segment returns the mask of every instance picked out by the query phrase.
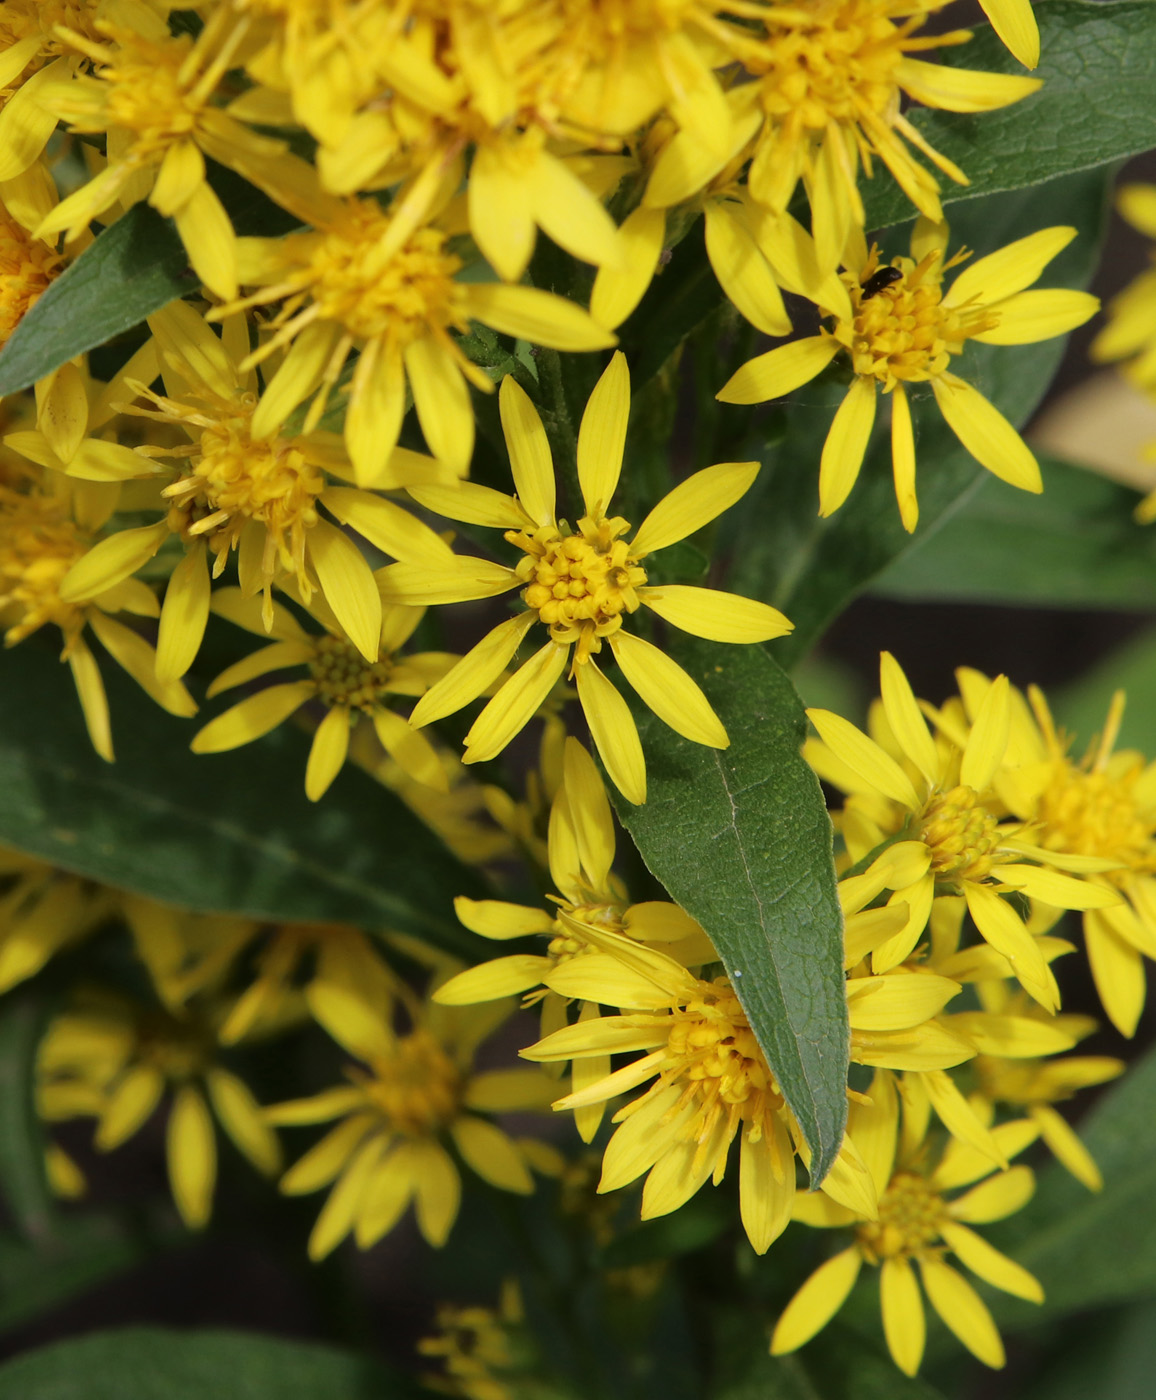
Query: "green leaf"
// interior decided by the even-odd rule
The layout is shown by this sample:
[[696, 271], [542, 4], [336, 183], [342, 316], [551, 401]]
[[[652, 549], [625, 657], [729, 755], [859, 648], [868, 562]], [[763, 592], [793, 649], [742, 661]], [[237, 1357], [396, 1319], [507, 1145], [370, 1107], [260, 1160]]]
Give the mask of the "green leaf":
[[[1041, 63], [1033, 75], [1045, 80], [1042, 90], [1016, 104], [974, 116], [919, 108], [907, 115], [935, 149], [961, 166], [971, 183], [964, 187], [938, 175], [944, 205], [1028, 186], [1132, 156], [1156, 146], [1156, 12], [1148, 0], [1118, 0], [1117, 4], [1083, 0], [1046, 0], [1033, 6], [1041, 34]], [[940, 51], [939, 60], [949, 66], [1020, 75], [1025, 71], [987, 24], [974, 26], [975, 38], [965, 45]], [[881, 177], [863, 184], [868, 227], [882, 227], [911, 217], [911, 204], [892, 180]]]
[[602, 1249], [601, 1266], [607, 1269], [627, 1268], [677, 1257], [701, 1249], [735, 1225], [733, 1203], [717, 1192], [700, 1192], [672, 1214], [645, 1221], [616, 1237]]
[[[781, 413], [787, 429], [767, 452], [755, 437], [729, 445], [721, 461], [761, 455], [767, 463], [746, 499], [729, 545], [736, 562], [727, 584], [738, 592], [766, 599], [786, 611], [797, 631], [776, 646], [776, 656], [787, 666], [806, 653], [837, 614], [877, 574], [912, 549], [933, 541], [936, 528], [988, 475], [958, 443], [928, 393], [913, 395], [921, 523], [913, 536], [900, 525], [892, 481], [888, 404], [882, 407], [861, 475], [846, 504], [828, 520], [818, 518], [818, 471], [822, 448], [835, 408], [846, 392], [848, 378], [829, 374], [800, 389]], [[1107, 211], [1110, 172], [1094, 171], [958, 207], [952, 229], [952, 247], [965, 244], [981, 256], [1033, 230], [1062, 222], [1076, 226], [1081, 235], [1051, 263], [1040, 281], [1047, 285], [1078, 287], [1087, 283], [1095, 267]], [[1063, 338], [1025, 347], [970, 346], [950, 367], [982, 391], [1016, 425], [1024, 423], [1042, 396], [1062, 356]], [[888, 251], [905, 248], [906, 230], [886, 241]], [[1038, 498], [1025, 496], [1025, 508], [1040, 505]]]
[[1039, 499], [987, 475], [935, 533], [924, 536], [873, 583], [871, 592], [923, 601], [948, 600], [1149, 610], [1156, 607], [1156, 532], [1131, 519], [1138, 493], [1088, 470], [1040, 455], [1045, 491]]
[[1156, 1291], [1156, 1148], [1156, 1051], [1147, 1052], [1076, 1127], [1103, 1173], [1104, 1187], [1101, 1193], [1090, 1193], [1056, 1163], [1043, 1170], [1034, 1200], [990, 1238], [1036, 1275], [1045, 1289], [1045, 1302], [1038, 1307], [989, 1293], [1000, 1326], [1029, 1326], [1067, 1316], [1082, 1309], [1142, 1298]]
[[197, 287], [196, 275], [188, 276], [188, 257], [171, 223], [144, 204], [138, 204], [105, 231], [57, 278], [23, 319], [0, 353], [0, 397], [23, 390], [71, 359], [136, 326], [150, 314]]
[[1156, 1371], [1156, 1305], [1148, 1302], [1096, 1317], [1093, 1324], [1072, 1329], [1065, 1339], [1057, 1336], [1048, 1348], [1043, 1373], [1027, 1392], [1026, 1400], [1150, 1400]]
[[817, 780], [799, 754], [806, 727], [801, 705], [786, 675], [761, 647], [694, 643], [674, 653], [702, 688], [727, 729], [732, 746], [721, 752], [678, 738], [650, 712], [635, 707], [647, 759], [649, 796], [644, 807], [618, 802], [619, 814], [651, 871], [711, 936], [760, 1044], [813, 1153], [812, 1181], [820, 1182], [837, 1154], [844, 1132], [849, 1041], [842, 964], [842, 921], [835, 889], [831, 827]]
[[44, 1129], [35, 1105], [35, 1061], [46, 1013], [42, 997], [28, 988], [8, 995], [0, 1004], [0, 1192], [19, 1229], [30, 1238], [40, 1238], [49, 1230], [53, 1214], [53, 1201], [46, 1177]]
[[196, 726], [164, 713], [115, 667], [104, 667], [119, 761], [108, 766], [91, 750], [68, 672], [51, 653], [28, 643], [0, 657], [0, 841], [81, 874], [189, 909], [234, 912], [264, 919], [344, 922], [409, 931], [477, 961], [483, 944], [459, 926], [451, 905], [455, 894], [484, 895], [485, 887], [395, 795], [350, 764], [318, 805], [307, 801], [302, 784], [309, 741], [288, 724], [254, 744], [224, 755], [192, 755], [188, 746]]
[[0, 1400], [210, 1400], [352, 1400], [398, 1400], [418, 1394], [416, 1386], [369, 1358], [327, 1347], [225, 1330], [187, 1332], [157, 1328], [128, 1328], [71, 1339], [16, 1358], [0, 1368]]

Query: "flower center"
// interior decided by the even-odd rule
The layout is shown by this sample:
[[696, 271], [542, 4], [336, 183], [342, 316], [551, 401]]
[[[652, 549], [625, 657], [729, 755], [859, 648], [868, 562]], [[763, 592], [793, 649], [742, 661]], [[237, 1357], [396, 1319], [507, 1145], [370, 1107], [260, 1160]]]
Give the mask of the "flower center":
[[383, 652], [375, 663], [369, 663], [351, 642], [331, 636], [323, 636], [315, 641], [315, 655], [309, 664], [312, 677], [317, 684], [319, 697], [329, 706], [345, 706], [370, 711], [379, 705], [381, 698], [388, 690], [393, 667], [391, 655]]
[[922, 1176], [911, 1172], [898, 1172], [892, 1179], [887, 1189], [879, 1199], [879, 1219], [875, 1222], [866, 1222], [857, 1228], [857, 1238], [867, 1256], [873, 1263], [883, 1258], [915, 1254], [931, 1245], [938, 1239], [941, 1225], [948, 1216], [942, 1199]]
[[1042, 847], [1119, 860], [1131, 871], [1156, 871], [1156, 844], [1152, 839], [1152, 823], [1141, 818], [1132, 790], [1144, 767], [1139, 757], [1122, 772], [1110, 773], [1099, 769], [1087, 773], [1066, 760], [1056, 766], [1055, 777], [1040, 799], [1037, 817], [1043, 824], [1038, 838]]
[[550, 629], [553, 640], [563, 644], [579, 641], [579, 662], [601, 647], [598, 640], [620, 629], [623, 613], [634, 612], [641, 605], [635, 590], [646, 582], [646, 571], [629, 558], [629, 545], [618, 537], [631, 527], [621, 517], [595, 522], [586, 516], [578, 522], [578, 534], [565, 534], [553, 525], [541, 526], [532, 533], [508, 531], [506, 538], [525, 552], [515, 571], [526, 584], [521, 597]]
[[1000, 842], [997, 820], [980, 805], [979, 795], [970, 787], [961, 785], [934, 798], [924, 812], [919, 838], [931, 849], [931, 868], [939, 878], [960, 880], [983, 880], [996, 862], [995, 852]]
[[12, 334], [23, 317], [60, 271], [62, 260], [49, 246], [34, 238], [0, 211], [0, 345], [4, 344]]
[[431, 1136], [450, 1123], [457, 1114], [462, 1086], [460, 1072], [428, 1031], [419, 1029], [399, 1039], [393, 1055], [374, 1064], [374, 1078], [356, 1076], [371, 1102], [383, 1115], [391, 1129], [411, 1137]]
[[42, 492], [20, 492], [0, 483], [0, 624], [6, 626], [5, 642], [12, 646], [47, 623], [56, 623], [65, 635], [66, 645], [72, 643], [83, 629], [85, 618], [83, 606], [60, 600], [59, 586], [73, 564], [85, 554], [89, 544], [69, 516], [64, 499]]
[[110, 60], [97, 66], [96, 75], [108, 85], [102, 122], [102, 127], [133, 133], [132, 154], [140, 161], [157, 160], [174, 142], [192, 135], [207, 101], [195, 85], [201, 74], [183, 71], [192, 49], [192, 40], [187, 34], [155, 42], [129, 30], [102, 24], [101, 31], [117, 41]]
[[199, 433], [199, 458], [192, 470], [164, 490], [163, 495], [170, 500], [169, 527], [188, 542], [204, 535], [217, 558], [214, 573], [221, 573], [229, 550], [236, 547], [247, 524], [252, 521], [264, 526], [266, 533], [261, 570], [270, 581], [280, 565], [305, 584], [305, 534], [318, 521], [317, 499], [326, 484], [322, 473], [285, 439], [252, 440], [247, 415], [210, 423]]
[[760, 78], [760, 103], [768, 116], [787, 121], [796, 131], [824, 132], [831, 121], [858, 122], [864, 114], [882, 115], [897, 104], [898, 89], [895, 74], [913, 25], [894, 25], [877, 0], [823, 0], [786, 10], [784, 18], [768, 15], [768, 37], [743, 49], [743, 64]]
[[194, 1078], [204, 1071], [211, 1059], [210, 1040], [202, 1027], [168, 1018], [147, 1018], [140, 1027], [138, 1059], [160, 1071], [170, 1081], [181, 1083]]
[[371, 201], [351, 201], [346, 205], [345, 218], [318, 234], [293, 235], [286, 242], [286, 255], [292, 256], [294, 243], [304, 239], [307, 250], [307, 271], [298, 279], [311, 285], [313, 299], [322, 318], [342, 324], [354, 336], [369, 339], [385, 336], [402, 349], [432, 329], [468, 328], [455, 309], [456, 286], [453, 278], [462, 266], [460, 259], [445, 251], [445, 235], [430, 227], [419, 229], [397, 251], [382, 257], [382, 247], [391, 223], [389, 216]]

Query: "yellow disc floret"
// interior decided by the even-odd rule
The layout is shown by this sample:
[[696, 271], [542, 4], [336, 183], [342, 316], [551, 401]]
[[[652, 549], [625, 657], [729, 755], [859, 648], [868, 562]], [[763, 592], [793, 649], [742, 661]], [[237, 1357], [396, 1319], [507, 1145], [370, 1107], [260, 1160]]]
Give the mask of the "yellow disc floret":
[[85, 624], [85, 606], [61, 600], [58, 589], [68, 571], [85, 553], [90, 544], [71, 518], [65, 498], [45, 490], [17, 490], [0, 483], [0, 626], [5, 626], [5, 644], [14, 645], [47, 623], [55, 623], [65, 635], [66, 647], [78, 637]]
[[932, 869], [938, 877], [947, 880], [982, 880], [991, 873], [1001, 837], [996, 819], [981, 805], [979, 795], [970, 787], [961, 785], [934, 797], [924, 813], [919, 837], [930, 848]]
[[391, 1130], [412, 1137], [430, 1137], [448, 1125], [458, 1115], [463, 1087], [462, 1074], [434, 1037], [426, 1030], [419, 1028], [399, 1040], [390, 1058], [375, 1058], [372, 1078], [357, 1071], [350, 1071], [372, 1106], [379, 1110]]
[[63, 259], [46, 243], [31, 236], [0, 208], [0, 346], [8, 340], [25, 314], [44, 292], [61, 269]]
[[949, 1218], [943, 1199], [923, 1176], [911, 1171], [900, 1171], [893, 1176], [887, 1189], [879, 1199], [879, 1221], [865, 1222], [858, 1227], [857, 1238], [865, 1256], [870, 1262], [877, 1263], [886, 1258], [916, 1255], [934, 1245], [939, 1238], [941, 1227]]
[[379, 706], [388, 690], [393, 668], [390, 656], [383, 652], [374, 663], [367, 662], [355, 645], [344, 638], [327, 635], [314, 639], [315, 656], [309, 664], [312, 677], [318, 686], [318, 697], [328, 705], [359, 708], [370, 714]]

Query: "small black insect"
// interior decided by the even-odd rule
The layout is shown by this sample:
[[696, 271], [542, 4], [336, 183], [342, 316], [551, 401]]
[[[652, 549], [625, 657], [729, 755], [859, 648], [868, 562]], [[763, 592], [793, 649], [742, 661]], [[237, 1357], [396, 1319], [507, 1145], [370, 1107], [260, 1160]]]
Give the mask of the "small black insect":
[[867, 301], [886, 288], [902, 278], [903, 274], [901, 270], [893, 266], [885, 266], [880, 268], [874, 273], [862, 285], [860, 302]]

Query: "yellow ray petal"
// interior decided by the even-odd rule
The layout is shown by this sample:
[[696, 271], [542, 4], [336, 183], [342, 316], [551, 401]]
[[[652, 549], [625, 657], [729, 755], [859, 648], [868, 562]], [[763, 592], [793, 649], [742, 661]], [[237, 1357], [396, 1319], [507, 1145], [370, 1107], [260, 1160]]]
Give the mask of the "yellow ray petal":
[[658, 648], [638, 637], [620, 631], [609, 638], [610, 646], [626, 679], [653, 712], [679, 734], [692, 741], [718, 749], [728, 748], [730, 742], [725, 730], [700, 688], [680, 666]]
[[898, 1368], [910, 1377], [916, 1375], [922, 1358], [925, 1341], [925, 1318], [922, 1299], [914, 1271], [909, 1260], [901, 1255], [884, 1260], [881, 1272], [880, 1291], [884, 1331], [889, 1351]]
[[943, 1239], [969, 1269], [994, 1287], [1031, 1302], [1043, 1302], [1043, 1289], [1033, 1275], [997, 1250], [979, 1235], [962, 1225], [945, 1223], [941, 1229]]
[[295, 338], [292, 347], [266, 387], [251, 420], [251, 434], [256, 439], [270, 437], [277, 431], [297, 406], [316, 390], [341, 336], [340, 327], [334, 323], [322, 321], [308, 326]]
[[726, 592], [686, 585], [664, 585], [638, 588], [638, 595], [641, 601], [669, 623], [693, 635], [717, 641], [742, 644], [766, 641], [790, 632], [794, 626], [781, 612], [767, 604]]
[[422, 726], [459, 710], [483, 693], [503, 672], [537, 618], [535, 613], [527, 611], [505, 621], [492, 630], [419, 700], [409, 720], [415, 726]]
[[726, 296], [748, 321], [766, 335], [781, 336], [790, 334], [792, 327], [773, 273], [754, 238], [742, 222], [737, 207], [719, 200], [709, 200], [705, 206], [706, 248], [711, 265]]
[[234, 299], [238, 291], [238, 263], [235, 232], [222, 203], [208, 183], [202, 180], [182, 206], [173, 213], [176, 227], [194, 271], [209, 290], [226, 301]]
[[451, 1134], [463, 1160], [482, 1178], [499, 1189], [521, 1194], [532, 1194], [534, 1183], [524, 1159], [510, 1138], [494, 1124], [469, 1114], [460, 1114], [451, 1125]]
[[475, 151], [468, 186], [468, 200], [470, 227], [478, 247], [500, 277], [509, 282], [517, 282], [524, 272], [532, 254], [536, 235], [531, 187], [518, 170], [504, 160], [499, 150], [486, 143], [479, 143]]
[[972, 918], [984, 938], [1011, 963], [1013, 971], [1028, 992], [1048, 1010], [1055, 1010], [1054, 999], [1049, 990], [1053, 983], [1041, 951], [1011, 906], [992, 890], [973, 881], [964, 881], [964, 893]]
[[461, 287], [464, 314], [502, 333], [529, 340], [533, 343], [564, 351], [589, 351], [614, 347], [618, 337], [597, 323], [586, 311], [567, 299], [536, 288], [478, 283]]
[[449, 519], [505, 530], [526, 528], [527, 523], [533, 524], [515, 499], [509, 495], [473, 482], [464, 481], [453, 485], [414, 485], [407, 488], [413, 498], [428, 509]]
[[1038, 464], [1030, 449], [1006, 418], [976, 389], [954, 376], [944, 374], [933, 377], [931, 382], [936, 401], [945, 419], [966, 450], [997, 477], [1020, 489], [1039, 494], [1043, 488]]
[[621, 351], [616, 351], [592, 392], [582, 418], [577, 445], [577, 466], [586, 514], [596, 521], [605, 517], [617, 486], [622, 464], [630, 406], [630, 378], [626, 359]]
[[589, 660], [578, 667], [575, 676], [578, 694], [594, 743], [612, 781], [627, 799], [638, 806], [646, 801], [646, 779], [645, 762], [636, 726], [625, 701], [609, 679], [600, 672], [593, 661]]
[[824, 741], [840, 759], [865, 780], [869, 787], [913, 810], [921, 804], [908, 776], [892, 757], [877, 744], [848, 721], [830, 711], [819, 709], [808, 709], [806, 713]]
[[216, 1147], [211, 1117], [200, 1091], [191, 1085], [183, 1085], [176, 1093], [168, 1121], [166, 1143], [169, 1177], [175, 1203], [186, 1225], [193, 1229], [202, 1228], [209, 1220], [216, 1175]]
[[348, 525], [377, 548], [395, 559], [412, 563], [431, 562], [442, 567], [454, 559], [452, 551], [443, 539], [415, 516], [390, 500], [350, 487], [327, 487], [320, 498], [323, 505], [341, 522]]
[[909, 534], [917, 527], [919, 513], [916, 491], [916, 463], [913, 426], [908, 398], [902, 382], [897, 382], [891, 396], [891, 439], [894, 485], [902, 523]]
[[199, 540], [172, 571], [161, 610], [157, 644], [156, 675], [161, 682], [175, 681], [185, 675], [199, 651], [209, 617], [211, 584], [206, 556], [207, 546]]
[[379, 654], [382, 619], [382, 601], [373, 572], [358, 548], [345, 534], [327, 521], [319, 519], [306, 535], [308, 556], [317, 574], [321, 589], [334, 614], [349, 638], [370, 663], [376, 662]]
[[377, 1122], [373, 1114], [361, 1113], [347, 1118], [328, 1133], [302, 1156], [284, 1175], [279, 1184], [280, 1192], [290, 1195], [307, 1194], [319, 1189], [335, 1179], [347, 1164], [351, 1156]]
[[621, 269], [606, 265], [600, 267], [591, 292], [590, 311], [595, 321], [611, 330], [616, 329], [636, 308], [651, 282], [664, 246], [666, 218], [663, 210], [639, 206], [627, 218], [618, 231], [623, 264]]
[[[427, 563], [398, 563], [376, 571], [375, 576], [382, 601], [415, 606], [427, 606], [492, 597], [518, 585], [520, 581], [512, 569], [487, 560], [464, 556], [454, 556], [453, 566], [438, 567]], [[536, 621], [536, 614], [529, 615]]]
[[134, 573], [156, 554], [170, 534], [167, 523], [163, 521], [158, 524], [118, 532], [99, 542], [74, 564], [62, 580], [59, 591], [61, 598], [69, 602], [85, 601], [99, 595]]
[[564, 161], [542, 149], [532, 167], [523, 177], [529, 186], [535, 220], [556, 244], [580, 260], [598, 266], [607, 265], [621, 269], [625, 264], [616, 226], [599, 200], [579, 177], [573, 173]]
[[796, 1293], [780, 1317], [772, 1336], [770, 1347], [771, 1355], [781, 1355], [794, 1351], [806, 1343], [828, 1323], [848, 1297], [858, 1277], [863, 1259], [857, 1246], [852, 1246], [827, 1261], [813, 1273]]
[[1065, 334], [1088, 321], [1100, 308], [1099, 298], [1082, 291], [1062, 289], [1042, 289], [1019, 292], [1000, 302], [996, 308], [999, 319], [996, 326], [970, 338], [986, 344], [1015, 345], [1034, 343]]
[[532, 718], [564, 671], [569, 655], [569, 647], [549, 641], [507, 681], [485, 707], [466, 736], [464, 762], [469, 763], [485, 761], [496, 756]]
[[887, 720], [902, 749], [931, 785], [938, 780], [940, 766], [934, 743], [906, 676], [893, 656], [888, 652], [882, 652], [880, 664], [880, 681], [882, 701]]
[[114, 762], [109, 712], [107, 698], [99, 668], [89, 648], [81, 641], [71, 647], [67, 658], [76, 688], [89, 737], [95, 751], [107, 762]]
[[661, 499], [642, 522], [630, 546], [630, 557], [638, 559], [685, 538], [718, 516], [743, 497], [753, 484], [760, 467], [758, 462], [717, 464], [698, 471], [676, 486]]
[[906, 56], [893, 69], [893, 80], [918, 101], [927, 106], [955, 112], [975, 113], [992, 110], [1013, 104], [1039, 90], [1043, 83], [1037, 79], [964, 69], [929, 63]]
[[207, 1071], [206, 1081], [213, 1107], [222, 1125], [238, 1149], [264, 1174], [273, 1175], [281, 1169], [281, 1152], [277, 1138], [263, 1117], [260, 1107], [247, 1086], [234, 1075], [220, 1068], [213, 1068]]
[[1018, 239], [964, 268], [943, 297], [943, 306], [958, 306], [973, 300], [985, 305], [997, 303], [1022, 291], [1036, 281], [1046, 267], [1076, 236], [1076, 228], [1069, 226], [1052, 226]]
[[110, 1093], [93, 1138], [93, 1145], [100, 1151], [113, 1150], [133, 1136], [151, 1116], [159, 1103], [165, 1087], [164, 1077], [156, 1067], [148, 1065], [134, 1065], [128, 1069]]
[[997, 1329], [986, 1306], [972, 1287], [959, 1273], [931, 1254], [920, 1257], [920, 1267], [923, 1283], [933, 1307], [945, 1324], [966, 1347], [984, 1364], [995, 1369], [1002, 1368], [1005, 1362], [1005, 1352]]
[[318, 801], [325, 793], [343, 766], [348, 749], [350, 724], [349, 710], [345, 707], [336, 705], [329, 709], [314, 734], [306, 767], [305, 784], [306, 794], [310, 801]]
[[444, 462], [458, 475], [464, 475], [468, 470], [474, 447], [474, 416], [467, 382], [449, 350], [430, 334], [412, 341], [405, 351], [404, 362], [423, 434], [433, 456]]
[[518, 499], [536, 524], [542, 525], [554, 523], [556, 494], [555, 477], [549, 445], [539, 416], [528, 396], [511, 374], [502, 380], [499, 397], [502, 427], [511, 461], [511, 469]]
[[825, 441], [820, 464], [819, 492], [821, 516], [829, 516], [843, 504], [857, 479], [874, 423], [876, 408], [876, 387], [874, 379], [857, 375], [839, 407]]
[[354, 370], [345, 422], [344, 437], [358, 487], [375, 487], [383, 478], [388, 479], [389, 467], [397, 442], [405, 409], [405, 371], [401, 353], [391, 342], [384, 344], [373, 340], [364, 348]]
[[788, 395], [821, 373], [839, 351], [839, 342], [828, 336], [814, 336], [804, 338], [771, 350], [749, 361], [738, 369], [716, 395], [721, 402], [734, 404], [756, 404]]
[[191, 746], [194, 753], [214, 753], [229, 750], [251, 742], [274, 729], [316, 693], [313, 681], [300, 681], [275, 686], [246, 698], [204, 726], [193, 739]]
[[966, 743], [961, 762], [960, 781], [980, 793], [989, 787], [1005, 755], [1010, 735], [1011, 713], [1010, 686], [1006, 676], [1000, 675], [989, 687], [977, 713]]
[[1084, 918], [1085, 943], [1094, 982], [1105, 1012], [1119, 1032], [1127, 1038], [1134, 1036], [1146, 999], [1146, 977], [1142, 957], [1133, 946], [1122, 938], [1097, 911], [1089, 911]]

